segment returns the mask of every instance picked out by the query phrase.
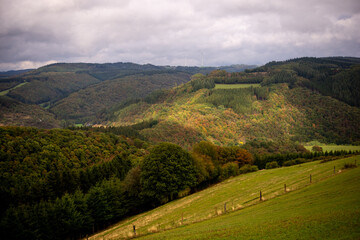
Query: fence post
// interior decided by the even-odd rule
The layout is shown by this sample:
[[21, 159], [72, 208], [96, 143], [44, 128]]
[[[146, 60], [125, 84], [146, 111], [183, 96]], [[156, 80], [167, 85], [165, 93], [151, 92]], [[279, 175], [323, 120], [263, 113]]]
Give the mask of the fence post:
[[224, 213], [226, 213], [226, 203], [224, 203]]
[[136, 236], [136, 226], [134, 224], [133, 227], [134, 236]]
[[260, 190], [260, 201], [262, 201], [262, 192]]
[[182, 216], [181, 225], [183, 225], [183, 213], [182, 211]]
[[310, 183], [312, 183], [312, 175], [310, 173]]
[[284, 191], [286, 194], [286, 184], [284, 184]]
[[333, 173], [335, 174], [335, 167], [334, 165]]

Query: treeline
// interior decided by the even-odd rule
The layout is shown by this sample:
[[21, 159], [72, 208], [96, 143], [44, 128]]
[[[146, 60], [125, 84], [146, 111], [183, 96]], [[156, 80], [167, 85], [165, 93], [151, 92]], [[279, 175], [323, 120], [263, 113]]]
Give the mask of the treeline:
[[67, 129], [74, 130], [82, 130], [96, 132], [110, 133], [112, 134], [119, 135], [134, 139], [137, 140], [134, 142], [139, 142], [139, 140], [143, 140], [143, 141], [147, 140], [146, 137], [141, 134], [140, 131], [144, 129], [151, 128], [157, 125], [159, 121], [155, 120], [148, 120], [150, 121], [145, 121], [135, 124], [127, 126], [112, 127], [114, 126], [106, 127], [101, 126], [99, 127], [86, 127], [88, 126], [76, 127], [72, 126]]
[[290, 87], [294, 87], [295, 84], [297, 80], [296, 75], [295, 73], [291, 71], [282, 70], [280, 71], [273, 72], [268, 76], [270, 77], [265, 78], [261, 83], [262, 86], [266, 86], [271, 84], [284, 83], [288, 83]]
[[254, 155], [254, 164], [260, 169], [271, 168], [285, 166], [290, 166], [317, 160], [329, 161], [337, 157], [349, 155], [354, 154], [359, 154], [359, 152], [341, 150], [339, 151], [324, 151], [326, 152], [320, 151], [313, 152], [297, 153], [275, 154]]
[[211, 72], [205, 77], [210, 80], [220, 84], [226, 84], [255, 83], [261, 83], [263, 80], [266, 73], [262, 72], [258, 73], [258, 72], [253, 73], [243, 72], [234, 72], [230, 73], [224, 70], [215, 70]]
[[205, 75], [201, 74], [196, 74], [194, 75], [193, 75], [191, 80], [190, 83], [192, 87], [192, 91], [194, 92], [200, 89], [207, 88], [207, 89], [211, 89], [215, 87], [215, 82], [211, 79], [207, 78]]

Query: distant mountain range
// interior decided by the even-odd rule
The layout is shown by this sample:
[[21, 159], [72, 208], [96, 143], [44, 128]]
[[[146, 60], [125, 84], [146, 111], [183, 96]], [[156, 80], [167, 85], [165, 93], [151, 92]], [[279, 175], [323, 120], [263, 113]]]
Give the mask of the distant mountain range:
[[16, 76], [33, 70], [35, 69], [25, 69], [23, 70], [13, 70], [0, 72], [0, 79]]

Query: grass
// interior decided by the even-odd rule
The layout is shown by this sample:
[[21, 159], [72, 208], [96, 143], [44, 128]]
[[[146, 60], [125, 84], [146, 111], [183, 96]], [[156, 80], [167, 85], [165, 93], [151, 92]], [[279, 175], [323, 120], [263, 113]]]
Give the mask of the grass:
[[[359, 203], [360, 174], [358, 168], [344, 171], [356, 172], [351, 186], [332, 188], [338, 177], [332, 178], [339, 173], [345, 163], [356, 161], [360, 162], [360, 156], [350, 158], [338, 160], [321, 164], [317, 161], [294, 166], [256, 172], [238, 176], [227, 180], [212, 187], [139, 215], [132, 217], [120, 222], [107, 230], [92, 237], [92, 239], [118, 239], [132, 237], [132, 225], [136, 226], [138, 235], [145, 235], [151, 232], [160, 232], [157, 234], [144, 236], [150, 239], [229, 239], [238, 238], [267, 239], [268, 234], [274, 238], [286, 237], [286, 228], [290, 231], [290, 235], [296, 238], [293, 234], [298, 233], [302, 236], [299, 227], [304, 230], [307, 234], [317, 227], [319, 221], [319, 238], [325, 238], [326, 231], [334, 224], [340, 228], [345, 228], [348, 234], [355, 232], [348, 230], [356, 224], [360, 225], [359, 216], [356, 220], [356, 214], [360, 213], [360, 203], [356, 204], [356, 209], [346, 209], [353, 206], [354, 197]], [[354, 195], [349, 197], [342, 192], [334, 196], [326, 191], [342, 191], [349, 188]], [[259, 193], [261, 189], [265, 201], [259, 201]], [[284, 184], [288, 185], [286, 190], [293, 193], [284, 194]], [[225, 202], [226, 204], [227, 214], [223, 215]], [[312, 174], [312, 183], [310, 188], [309, 178]], [[333, 173], [334, 165], [337, 170], [337, 174]], [[312, 203], [309, 209], [303, 208]], [[162, 232], [167, 229], [174, 229], [169, 231]]]
[[29, 82], [25, 82], [21, 83], [10, 89], [6, 90], [0, 92], [0, 96], [4, 96], [8, 94], [9, 92], [10, 91], [14, 89], [18, 88], [28, 83]]
[[230, 89], [243, 88], [256, 87], [260, 87], [260, 84], [216, 84], [215, 87], [215, 89]]
[[207, 221], [147, 236], [139, 239], [360, 239], [360, 168], [356, 168], [308, 187], [253, 206], [245, 209], [220, 216]]
[[315, 142], [306, 143], [305, 147], [307, 150], [312, 151], [312, 147], [314, 146], [318, 146], [322, 147], [323, 151], [339, 151], [343, 150], [348, 151], [360, 151], [360, 146], [346, 145], [345, 145], [325, 144], [313, 141]]

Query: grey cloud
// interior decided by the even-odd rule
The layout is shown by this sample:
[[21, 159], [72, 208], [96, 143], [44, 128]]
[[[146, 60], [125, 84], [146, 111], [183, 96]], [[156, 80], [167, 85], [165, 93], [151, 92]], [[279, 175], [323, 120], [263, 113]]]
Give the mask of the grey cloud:
[[84, 62], [105, 62], [128, 61], [143, 63], [182, 65], [200, 65], [203, 54], [205, 65], [219, 65], [237, 63], [262, 64], [268, 61], [306, 56], [350, 55], [360, 57], [360, 35], [357, 29], [360, 22], [360, 5], [357, 0], [321, 0], [317, 1], [305, 0], [288, 1], [284, 0], [265, 1], [259, 0], [250, 1], [238, 0], [183, 0], [179, 1], [157, 0], [103, 0], [54, 0], [50, 1], [4, 0], [0, 3], [0, 70], [11, 67], [45, 63], [49, 61]]

